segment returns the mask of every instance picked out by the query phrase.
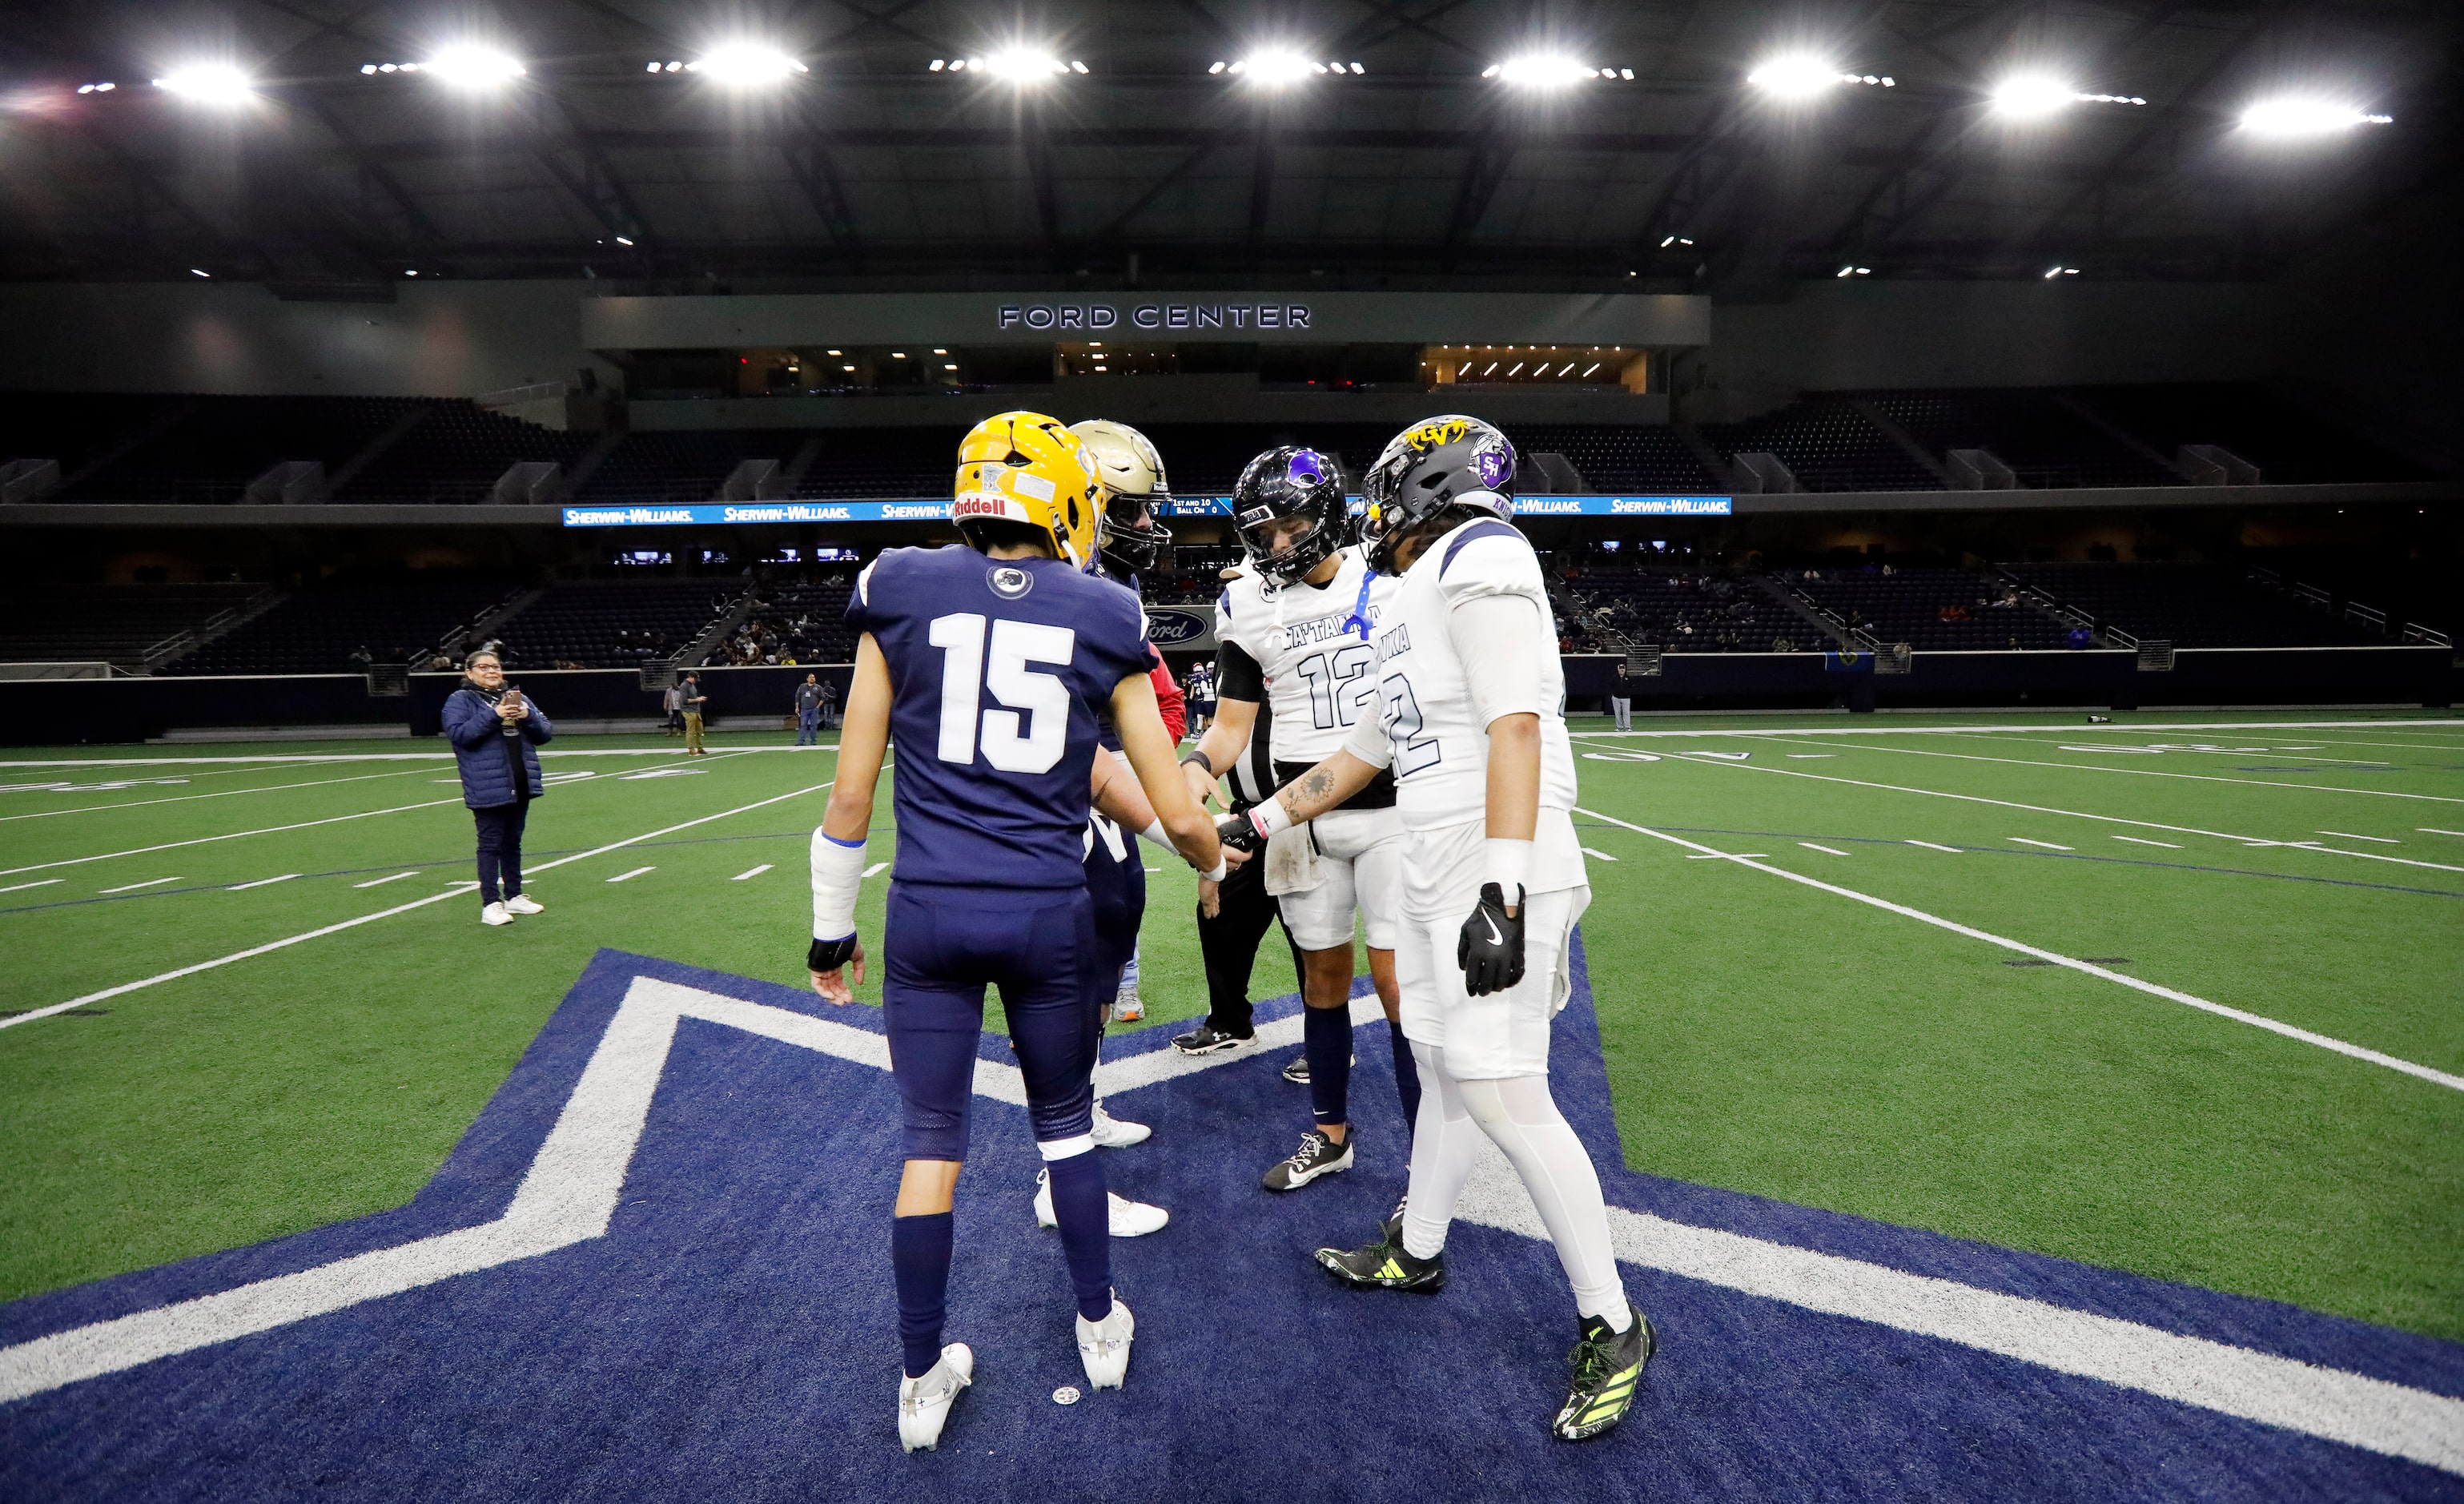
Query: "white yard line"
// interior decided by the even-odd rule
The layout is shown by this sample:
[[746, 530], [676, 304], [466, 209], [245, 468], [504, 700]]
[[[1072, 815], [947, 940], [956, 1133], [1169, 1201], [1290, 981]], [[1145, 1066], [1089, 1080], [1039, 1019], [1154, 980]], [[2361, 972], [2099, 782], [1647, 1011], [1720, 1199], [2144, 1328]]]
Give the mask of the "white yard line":
[[1801, 847], [1833, 855], [1846, 857], [1848, 852], [1815, 843], [1804, 841], [1800, 841], [1796, 843]]
[[0, 876], [53, 869], [259, 835], [319, 827], [393, 813], [461, 804], [461, 797], [457, 797], [319, 819], [288, 825], [214, 835], [106, 853], [0, 870]]
[[[1810, 734], [1830, 737], [1872, 737], [2033, 733], [2079, 736], [2136, 735], [2152, 732], [2244, 732], [2261, 730], [2295, 730], [2306, 733], [2329, 729], [2399, 730], [2413, 726], [2464, 727], [2464, 719], [2424, 719], [2409, 720], [2353, 720], [2159, 722], [2062, 726], [2040, 724], [1956, 724], [1933, 726], [1882, 724], [1828, 727]], [[1727, 728], [1579, 732], [1578, 738], [1669, 739], [1703, 737], [1789, 738], [1809, 734], [1800, 727], [1732, 727]]]
[[51, 878], [0, 887], [0, 894], [19, 891], [62, 883], [65, 879], [57, 878]]
[[891, 863], [886, 861], [871, 864], [861, 873], [861, 878], [869, 879], [890, 867]]
[[2023, 837], [2011, 836], [2007, 838], [2016, 843], [2057, 851], [2066, 852], [2075, 851], [2073, 847]]
[[[886, 1037], [832, 1020], [637, 976], [502, 1214], [492, 1221], [0, 1347], [0, 1404], [607, 1236], [683, 1019], [713, 1023], [879, 1071], [890, 1068]], [[1751, 1296], [1987, 1352], [2179, 1404], [2464, 1473], [2464, 1401], [2356, 1373], [1774, 1241], [1611, 1206], [1612, 1243], [1620, 1261]], [[1483, 1141], [1457, 1210], [1461, 1219], [1544, 1242], [1547, 1230], [1504, 1157]], [[1115, 1095], [1239, 1061], [1298, 1039], [1296, 1016], [1261, 1027], [1256, 1048], [1196, 1059], [1167, 1049], [1107, 1064], [1106, 1093]], [[1016, 1066], [979, 1061], [972, 1090], [992, 1100], [1023, 1105], [1025, 1094]], [[1379, 1016], [1373, 998], [1353, 1005], [1354, 1028]]]
[[[62, 768], [225, 764], [262, 765], [369, 763], [444, 763], [453, 761], [455, 753], [445, 750], [398, 753], [340, 754], [288, 754], [108, 759], [0, 760], [0, 768]], [[539, 748], [541, 758], [625, 757], [683, 757], [680, 747], [670, 746], [631, 748]], [[809, 749], [776, 746], [738, 748], [720, 755], [743, 755], [808, 750], [837, 752], [837, 744]]]
[[[463, 882], [452, 885], [444, 892], [385, 910], [349, 919], [43, 1007], [0, 1020], [0, 1029], [16, 1027], [75, 1008], [265, 954], [461, 896], [477, 884]], [[682, 830], [832, 787], [834, 780], [658, 829], [529, 867], [526, 876], [613, 852]]]
[[1727, 857], [1740, 865], [2131, 988], [2409, 1075], [2455, 1091], [2464, 1092], [2464, 1077], [2164, 986], [1860, 892], [1735, 855], [1662, 831], [1584, 808], [1574, 811], [1709, 856]]
[[167, 876], [136, 883], [99, 890], [101, 894], [112, 895], [141, 890], [179, 880], [177, 876]]
[[419, 875], [420, 870], [411, 870], [352, 885], [354, 889], [366, 889], [386, 884], [406, 878]]
[[605, 879], [608, 883], [613, 884], [627, 881], [656, 870], [655, 866], [643, 866]]
[[2077, 771], [2092, 771], [2127, 776], [2143, 776], [2189, 781], [2217, 782], [2249, 786], [2266, 786], [2313, 792], [2331, 792], [2431, 802], [2464, 804], [2464, 798], [2307, 784], [2296, 785], [2275, 781], [2163, 771], [2158, 769], [2047, 762], [1887, 746], [1866, 746], [1859, 750]]
[[28, 820], [88, 812], [104, 812], [148, 807], [166, 803], [198, 801], [405, 776], [420, 769], [408, 769], [377, 774], [354, 775], [349, 777], [166, 797], [114, 804], [0, 816], [0, 822]]
[[2432, 828], [2416, 828], [2417, 830], [2423, 833], [2431, 833], [2453, 836], [2464, 836], [2464, 831], [2449, 830]]
[[769, 864], [765, 863], [752, 868], [745, 872], [735, 875], [730, 881], [744, 881], [772, 870], [775, 864]]
[[2399, 845], [2403, 844], [2400, 840], [2365, 835], [2354, 833], [2321, 829], [2316, 833], [2345, 839], [2356, 839], [2378, 844]]
[[1909, 839], [1905, 844], [1955, 854], [1959, 853], [1959, 848], [1921, 840]]
[[1580, 848], [1581, 852], [1590, 856], [1597, 859], [1616, 863], [1618, 858], [1605, 852], [1586, 846]]
[[2170, 850], [2183, 850], [2178, 844], [2152, 840], [2131, 836], [2115, 834], [2109, 838], [2119, 841]]
[[231, 886], [228, 890], [234, 892], [262, 887], [294, 879], [302, 874], [291, 874]]

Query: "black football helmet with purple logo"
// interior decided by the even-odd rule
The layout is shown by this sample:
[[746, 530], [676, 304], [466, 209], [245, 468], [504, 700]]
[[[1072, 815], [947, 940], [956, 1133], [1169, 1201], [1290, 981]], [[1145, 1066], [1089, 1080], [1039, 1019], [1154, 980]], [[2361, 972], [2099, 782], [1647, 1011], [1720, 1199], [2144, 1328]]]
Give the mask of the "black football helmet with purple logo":
[[[1354, 534], [1339, 462], [1331, 455], [1302, 447], [1283, 446], [1261, 453], [1248, 463], [1236, 485], [1232, 502], [1235, 524], [1249, 562], [1265, 578], [1281, 586], [1302, 580], [1334, 552], [1353, 542]], [[1296, 537], [1285, 524], [1297, 518], [1312, 524]], [[1282, 547], [1275, 545], [1278, 532], [1287, 536]]]
[[1374, 569], [1392, 574], [1395, 547], [1400, 538], [1456, 504], [1473, 506], [1506, 519], [1512, 516], [1516, 455], [1513, 444], [1499, 429], [1478, 418], [1456, 414], [1424, 419], [1396, 435], [1361, 480], [1366, 512], [1359, 531]]

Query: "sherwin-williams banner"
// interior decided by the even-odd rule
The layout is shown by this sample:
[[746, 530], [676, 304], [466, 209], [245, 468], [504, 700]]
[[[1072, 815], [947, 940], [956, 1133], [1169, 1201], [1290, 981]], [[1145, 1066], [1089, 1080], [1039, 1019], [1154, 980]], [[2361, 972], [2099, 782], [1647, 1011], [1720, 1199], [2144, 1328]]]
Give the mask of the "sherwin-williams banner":
[[[563, 526], [579, 528], [646, 526], [913, 521], [947, 520], [951, 502], [946, 498], [902, 498], [888, 500], [829, 500], [576, 506], [562, 507]], [[1521, 498], [1516, 505], [1517, 517], [1677, 517], [1731, 515], [1733, 498], [1724, 496], [1542, 496]], [[1169, 516], [1229, 516], [1229, 497], [1180, 497], [1163, 510]]]

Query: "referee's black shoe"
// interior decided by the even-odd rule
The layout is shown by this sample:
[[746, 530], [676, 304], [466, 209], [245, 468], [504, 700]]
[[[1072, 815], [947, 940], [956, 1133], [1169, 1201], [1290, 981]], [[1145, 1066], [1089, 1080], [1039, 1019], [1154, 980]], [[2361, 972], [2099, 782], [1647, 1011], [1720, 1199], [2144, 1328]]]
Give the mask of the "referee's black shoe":
[[1200, 1055], [1236, 1051], [1254, 1043], [1254, 1034], [1237, 1034], [1219, 1029], [1212, 1023], [1202, 1023], [1197, 1029], [1176, 1036], [1173, 1041], [1175, 1048], [1185, 1054]]

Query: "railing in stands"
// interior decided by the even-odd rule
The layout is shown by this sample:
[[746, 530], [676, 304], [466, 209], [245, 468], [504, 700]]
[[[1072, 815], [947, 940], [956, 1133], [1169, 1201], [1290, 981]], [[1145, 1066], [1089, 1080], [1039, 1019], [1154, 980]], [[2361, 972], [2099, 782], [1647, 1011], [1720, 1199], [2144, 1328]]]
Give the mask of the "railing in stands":
[[2452, 649], [2453, 645], [2448, 633], [2417, 623], [2407, 623], [2403, 629], [2402, 641], [2407, 645], [2431, 646]]

